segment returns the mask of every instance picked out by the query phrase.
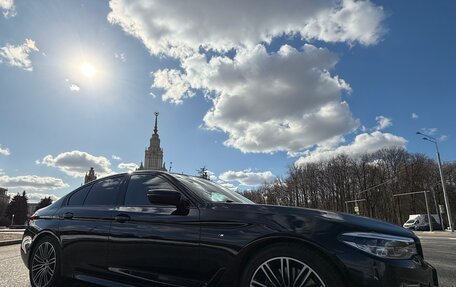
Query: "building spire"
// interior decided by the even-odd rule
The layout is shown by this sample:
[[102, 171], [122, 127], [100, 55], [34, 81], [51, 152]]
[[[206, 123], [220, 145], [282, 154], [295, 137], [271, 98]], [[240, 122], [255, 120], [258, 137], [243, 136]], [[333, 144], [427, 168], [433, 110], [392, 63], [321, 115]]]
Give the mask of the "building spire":
[[155, 112], [154, 115], [155, 113], [155, 121], [154, 134], [157, 134], [158, 132], [157, 124], [159, 112]]

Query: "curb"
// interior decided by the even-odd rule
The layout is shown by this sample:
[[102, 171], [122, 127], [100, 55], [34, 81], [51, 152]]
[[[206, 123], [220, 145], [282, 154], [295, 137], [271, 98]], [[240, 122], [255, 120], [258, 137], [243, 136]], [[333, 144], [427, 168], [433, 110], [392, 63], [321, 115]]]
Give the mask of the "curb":
[[20, 239], [16, 240], [12, 240], [0, 241], [0, 246], [5, 246], [19, 244], [23, 241]]

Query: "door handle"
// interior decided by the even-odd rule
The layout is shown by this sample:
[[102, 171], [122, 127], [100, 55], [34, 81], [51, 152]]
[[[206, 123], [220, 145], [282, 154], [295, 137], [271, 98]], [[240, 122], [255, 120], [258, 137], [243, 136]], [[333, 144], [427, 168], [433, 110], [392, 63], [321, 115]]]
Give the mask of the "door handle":
[[125, 214], [119, 214], [114, 217], [114, 220], [120, 223], [124, 223], [130, 220], [131, 219], [130, 216], [129, 216]]
[[63, 214], [63, 218], [66, 219], [72, 219], [74, 215], [72, 214], [74, 213], [68, 212], [67, 212]]

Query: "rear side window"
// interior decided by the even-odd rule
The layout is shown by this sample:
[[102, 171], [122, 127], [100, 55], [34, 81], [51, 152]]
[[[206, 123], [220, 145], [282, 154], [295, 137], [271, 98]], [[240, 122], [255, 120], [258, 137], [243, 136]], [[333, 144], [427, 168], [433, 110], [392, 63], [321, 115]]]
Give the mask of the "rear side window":
[[83, 205], [114, 205], [117, 200], [117, 196], [123, 181], [123, 177], [118, 177], [114, 178], [110, 178], [102, 180], [94, 184], [89, 193]]
[[125, 205], [130, 206], [147, 205], [151, 205], [148, 199], [147, 195], [149, 191], [156, 190], [172, 190], [177, 191], [173, 186], [164, 179], [159, 176], [153, 175], [140, 175], [132, 175], [130, 179], [125, 198]]
[[91, 187], [91, 185], [89, 185], [87, 186], [82, 188], [78, 190], [74, 193], [71, 196], [68, 201], [68, 206], [74, 206], [83, 205], [84, 200], [86, 197]]

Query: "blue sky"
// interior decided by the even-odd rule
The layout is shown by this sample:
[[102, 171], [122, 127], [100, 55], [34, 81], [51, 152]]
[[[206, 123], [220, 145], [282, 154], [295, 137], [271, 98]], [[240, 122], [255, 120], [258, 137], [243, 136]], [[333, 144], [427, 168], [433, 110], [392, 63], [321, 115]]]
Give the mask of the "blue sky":
[[[26, 189], [34, 200], [44, 194], [61, 196], [81, 184], [84, 171], [94, 165], [100, 174], [124, 171], [141, 162], [153, 128], [153, 111], [160, 111], [159, 132], [167, 166], [173, 161], [173, 171], [194, 174], [198, 168], [205, 165], [219, 182], [231, 187], [248, 188], [285, 174], [287, 166], [325, 159], [344, 151], [355, 157], [362, 152], [398, 145], [433, 157], [433, 146], [414, 134], [418, 130], [427, 131], [439, 139], [443, 159], [450, 162], [456, 159], [454, 127], [456, 98], [454, 85], [456, 60], [454, 1], [425, 2], [407, 1], [291, 1], [277, 7], [273, 1], [261, 4], [256, 1], [206, 2], [126, 1], [20, 1], [0, 0], [0, 162], [0, 185], [14, 192]], [[80, 67], [85, 63], [94, 68], [95, 76], [85, 75]]]

